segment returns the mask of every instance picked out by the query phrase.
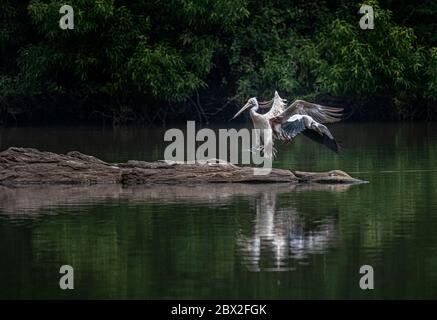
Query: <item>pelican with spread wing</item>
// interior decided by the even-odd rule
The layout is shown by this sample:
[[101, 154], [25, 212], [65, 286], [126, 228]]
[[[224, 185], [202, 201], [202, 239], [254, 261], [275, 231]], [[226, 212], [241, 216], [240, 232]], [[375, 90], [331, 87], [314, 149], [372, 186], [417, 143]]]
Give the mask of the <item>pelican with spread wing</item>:
[[[264, 150], [273, 150], [274, 139], [289, 142], [301, 133], [313, 140], [324, 145], [335, 152], [338, 152], [339, 148], [335, 139], [329, 130], [324, 124], [337, 122], [341, 120], [343, 115], [343, 108], [331, 107], [324, 106], [302, 100], [297, 100], [285, 109], [285, 99], [282, 99], [276, 91], [272, 100], [265, 102], [258, 102], [256, 98], [250, 98], [246, 104], [236, 113], [233, 119], [249, 108], [250, 108], [250, 115], [255, 129], [266, 130], [271, 130], [272, 134], [271, 137], [264, 138], [263, 143]], [[269, 112], [262, 114], [257, 112], [260, 109], [266, 109], [270, 108]], [[272, 156], [275, 154], [271, 153], [266, 156]]]

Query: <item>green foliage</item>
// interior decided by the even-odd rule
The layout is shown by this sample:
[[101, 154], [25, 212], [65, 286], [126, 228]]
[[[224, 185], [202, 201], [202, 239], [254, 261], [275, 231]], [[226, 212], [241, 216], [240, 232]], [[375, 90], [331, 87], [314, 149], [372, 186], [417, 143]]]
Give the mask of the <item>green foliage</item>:
[[128, 70], [132, 77], [133, 82], [137, 85], [140, 92], [150, 93], [154, 96], [163, 99], [164, 101], [179, 100], [187, 98], [187, 94], [199, 87], [203, 83], [199, 77], [194, 73], [189, 71], [182, 56], [174, 49], [163, 45], [159, 45], [153, 48], [148, 47], [145, 43], [140, 43], [132, 58], [129, 61]]
[[434, 47], [430, 49], [430, 53], [429, 55], [430, 57], [427, 63], [426, 72], [426, 76], [430, 79], [427, 86], [426, 93], [427, 97], [432, 100], [437, 101], [437, 47]]
[[99, 93], [111, 94], [136, 93], [145, 95], [158, 102], [182, 101], [187, 98], [194, 92], [205, 85], [204, 79], [213, 67], [213, 58], [218, 42], [214, 36], [208, 34], [208, 28], [212, 30], [216, 27], [226, 30], [236, 26], [235, 22], [244, 12], [243, 2], [233, 1], [208, 1], [200, 3], [196, 1], [142, 2], [135, 4], [115, 4], [113, 0], [102, 1], [80, 0], [71, 1], [70, 5], [75, 9], [75, 29], [66, 31], [58, 28], [62, 1], [49, 0], [45, 1], [33, 0], [28, 5], [27, 12], [40, 37], [37, 41], [22, 48], [17, 59], [19, 68], [17, 78], [22, 90], [32, 94], [38, 94], [46, 91], [71, 91], [81, 94]]
[[[414, 17], [422, 17], [429, 24], [429, 11], [437, 12], [435, 5], [419, 5], [416, 10], [396, 10], [396, 2], [369, 1], [376, 13], [374, 30], [361, 30], [358, 24], [360, 3], [338, 0], [334, 3], [318, 1], [176, 0], [166, 1], [154, 0], [130, 1], [98, 0], [72, 0], [68, 3], [75, 9], [75, 30], [63, 30], [59, 28], [59, 9], [65, 2], [57, 0], [32, 0], [23, 5], [11, 0], [0, 0], [2, 4], [0, 35], [2, 60], [0, 66], [0, 96], [6, 98], [66, 94], [84, 101], [93, 96], [103, 97], [130, 105], [140, 104], [145, 109], [154, 104], [169, 105], [184, 105], [200, 92], [204, 100], [216, 96], [215, 91], [225, 98], [241, 103], [252, 95], [268, 99], [276, 89], [286, 98], [328, 96], [360, 98], [386, 96], [411, 103], [424, 99], [430, 103], [437, 100], [437, 65], [435, 34]], [[403, 0], [403, 7], [408, 8], [412, 5], [408, 0]]]
[[424, 64], [424, 59], [422, 48], [415, 43], [416, 38], [412, 29], [394, 25], [390, 20], [391, 13], [376, 6], [374, 8], [377, 13], [375, 20], [376, 26], [374, 30], [361, 30], [350, 23], [340, 19], [335, 19], [327, 32], [319, 36], [320, 51], [326, 58], [321, 60], [320, 67], [317, 71], [317, 79], [321, 92], [327, 92], [337, 95], [364, 94], [364, 95], [389, 92], [398, 95], [403, 93], [412, 94], [419, 92]]
[[[321, 94], [327, 94], [337, 96], [362, 96], [380, 94], [390, 94], [394, 97], [407, 95], [414, 96], [422, 95], [430, 78], [435, 74], [435, 70], [430, 72], [425, 71], [429, 57], [424, 47], [418, 44], [413, 29], [396, 25], [392, 19], [392, 13], [379, 7], [374, 1], [372, 4], [376, 13], [375, 22], [376, 27], [372, 30], [361, 30], [358, 25], [358, 15], [350, 15], [351, 9], [343, 6], [336, 13], [334, 19], [324, 12], [319, 17], [325, 18], [326, 22], [317, 20], [318, 14], [315, 18], [314, 25], [325, 25], [310, 37], [305, 33], [292, 32], [300, 29], [298, 25], [291, 31], [286, 27], [292, 23], [286, 17], [291, 17], [299, 21], [298, 8], [288, 9], [288, 14], [281, 15], [285, 22], [281, 20], [282, 29], [276, 27], [273, 20], [263, 19], [267, 26], [257, 25], [250, 25], [251, 39], [268, 39], [272, 41], [266, 48], [257, 48], [253, 51], [262, 56], [260, 60], [234, 58], [238, 62], [243, 61], [238, 97], [246, 97], [264, 89], [267, 95], [276, 88], [281, 91], [294, 96], [303, 96]], [[254, 30], [260, 31], [265, 27], [266, 33], [259, 36], [253, 36]], [[272, 33], [269, 27], [280, 34]]]

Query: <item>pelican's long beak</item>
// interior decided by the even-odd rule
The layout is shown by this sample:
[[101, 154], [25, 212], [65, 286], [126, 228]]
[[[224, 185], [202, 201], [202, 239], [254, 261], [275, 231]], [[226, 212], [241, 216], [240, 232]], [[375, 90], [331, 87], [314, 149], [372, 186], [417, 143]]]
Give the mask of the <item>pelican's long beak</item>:
[[249, 102], [245, 104], [234, 116], [231, 120], [235, 119], [238, 116], [243, 112], [249, 107], [250, 107], [251, 104]]

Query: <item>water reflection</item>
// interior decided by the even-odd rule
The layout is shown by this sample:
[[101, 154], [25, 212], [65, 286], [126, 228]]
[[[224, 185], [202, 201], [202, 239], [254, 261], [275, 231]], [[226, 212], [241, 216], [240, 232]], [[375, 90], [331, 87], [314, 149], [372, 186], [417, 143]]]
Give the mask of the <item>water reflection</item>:
[[[305, 216], [298, 212], [296, 208], [292, 206], [285, 208], [277, 208], [277, 202], [278, 190], [261, 194], [256, 200], [256, 216], [254, 222], [253, 232], [248, 235], [240, 234], [237, 238], [237, 245], [242, 254], [244, 264], [251, 271], [290, 271], [294, 269], [294, 261], [304, 260], [309, 254], [323, 253], [332, 246], [337, 236], [337, 214], [325, 217], [322, 221], [306, 221]], [[326, 190], [343, 191], [349, 186], [326, 186]], [[311, 186], [306, 186], [307, 189], [320, 189], [325, 186]]]
[[[282, 195], [304, 194], [312, 191], [341, 192], [346, 190], [352, 185], [311, 185], [275, 184], [267, 185], [213, 184], [193, 186], [141, 186], [126, 188], [117, 185], [91, 186], [34, 186], [19, 188], [0, 187], [0, 214], [13, 218], [37, 219], [48, 214], [55, 214], [60, 211], [65, 212], [72, 208], [71, 212], [77, 212], [77, 209], [100, 203], [110, 204], [117, 200], [127, 201], [131, 207], [145, 202], [194, 203], [210, 207], [229, 205], [242, 197], [247, 201], [249, 206], [254, 203], [251, 222], [242, 224], [236, 233], [235, 240], [238, 255], [248, 271], [292, 271], [297, 263], [302, 264], [309, 255], [326, 252], [335, 242], [338, 233], [337, 216], [335, 212], [319, 218], [313, 217], [298, 207], [294, 200], [284, 202], [280, 208], [277, 199]], [[242, 231], [244, 226], [247, 231]]]
[[[222, 205], [230, 202], [239, 196], [255, 197], [261, 195], [269, 195], [274, 200], [278, 194], [296, 191], [315, 190], [346, 191], [351, 185], [331, 185], [305, 184], [299, 185], [282, 183], [280, 184], [217, 184], [182, 186], [173, 186], [165, 185], [124, 187], [119, 185], [65, 186], [53, 186], [49, 185], [43, 186], [10, 187], [0, 186], [0, 214], [12, 216], [17, 215], [36, 215], [44, 213], [41, 209], [62, 207], [86, 206], [91, 204], [102, 203], [112, 200], [125, 200], [133, 204], [152, 200], [172, 202], [194, 201], [198, 204]], [[268, 206], [260, 211], [267, 210]]]
[[[213, 185], [190, 187], [144, 187], [124, 189], [119, 186], [90, 187], [66, 186], [0, 189], [0, 298], [46, 298], [225, 299], [367, 299], [371, 298], [404, 299], [436, 299], [437, 292], [437, 126], [433, 123], [379, 124], [375, 123], [343, 123], [332, 127], [333, 134], [345, 145], [345, 153], [337, 155], [316, 144], [306, 143], [305, 138], [297, 139], [292, 147], [278, 145], [280, 155], [273, 165], [278, 168], [314, 171], [341, 169], [372, 183], [353, 187], [342, 193], [347, 187], [267, 185]], [[59, 153], [75, 150], [94, 155], [109, 162], [122, 162], [130, 159], [153, 160], [160, 159], [167, 144], [161, 142], [165, 129], [121, 128], [114, 129], [91, 128], [0, 128], [0, 150], [13, 146], [26, 146]], [[60, 292], [58, 284], [59, 266], [68, 262], [77, 266], [77, 288], [74, 293]], [[374, 266], [376, 291], [361, 290], [358, 285], [359, 267], [365, 263]], [[296, 268], [290, 272], [263, 272], [269, 270], [276, 270]], [[262, 272], [249, 272], [255, 268]]]

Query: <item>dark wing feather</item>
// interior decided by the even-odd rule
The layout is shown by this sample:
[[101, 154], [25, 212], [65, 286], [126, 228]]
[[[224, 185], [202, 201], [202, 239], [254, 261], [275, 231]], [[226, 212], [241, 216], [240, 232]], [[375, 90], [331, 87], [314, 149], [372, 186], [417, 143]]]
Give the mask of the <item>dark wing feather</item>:
[[287, 122], [281, 125], [281, 129], [285, 132], [285, 134], [292, 138], [293, 138], [307, 129], [303, 120], [304, 119], [298, 119], [293, 121]]
[[274, 119], [276, 121], [282, 123], [286, 122], [290, 117], [296, 114], [303, 115], [307, 115], [311, 117], [316, 121], [320, 123], [334, 123], [342, 120], [343, 115], [342, 113], [344, 109], [342, 108], [322, 106], [322, 105], [312, 103], [302, 100], [295, 100], [287, 109]]
[[326, 146], [328, 148], [333, 151], [337, 153], [339, 152], [339, 147], [335, 139], [331, 139], [327, 136], [325, 135], [321, 135], [318, 133], [312, 130], [306, 129], [308, 130], [303, 131], [302, 133], [307, 137], [316, 142]]
[[324, 145], [331, 150], [337, 153], [339, 152], [339, 147], [335, 139], [331, 139], [325, 134], [322, 135], [312, 129], [307, 128], [303, 119], [295, 119], [297, 120], [287, 122], [281, 125], [281, 128], [285, 135], [287, 135], [292, 138], [296, 136], [301, 133], [312, 140], [316, 142]]

